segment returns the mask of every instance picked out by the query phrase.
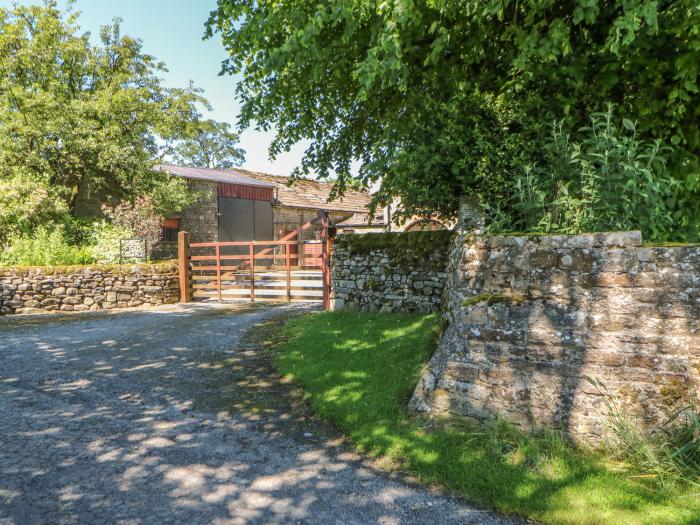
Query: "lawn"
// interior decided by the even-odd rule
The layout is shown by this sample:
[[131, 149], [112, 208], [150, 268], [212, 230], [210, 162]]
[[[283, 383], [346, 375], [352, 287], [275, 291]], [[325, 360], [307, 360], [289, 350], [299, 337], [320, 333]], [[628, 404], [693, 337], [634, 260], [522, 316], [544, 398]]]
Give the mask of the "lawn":
[[576, 450], [555, 434], [526, 436], [503, 423], [486, 426], [469, 426], [452, 422], [431, 422], [406, 416], [406, 405], [424, 364], [430, 356], [436, 342], [438, 319], [435, 315], [396, 315], [328, 312], [296, 318], [283, 327], [283, 342], [278, 348], [278, 365], [281, 372], [303, 387], [315, 411], [341, 429], [362, 452], [378, 457], [426, 482], [435, 483], [459, 493], [469, 500], [508, 513], [515, 513], [547, 524], [700, 524], [700, 488], [675, 485], [661, 489], [652, 479], [637, 476], [623, 465], [609, 461], [597, 454]]

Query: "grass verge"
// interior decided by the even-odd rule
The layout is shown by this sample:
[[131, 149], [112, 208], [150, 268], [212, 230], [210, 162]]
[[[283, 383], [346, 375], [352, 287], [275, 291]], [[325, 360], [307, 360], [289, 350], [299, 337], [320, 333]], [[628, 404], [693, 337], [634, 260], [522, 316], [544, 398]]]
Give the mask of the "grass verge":
[[524, 435], [503, 422], [488, 426], [470, 426], [459, 423], [428, 421], [407, 417], [405, 408], [423, 365], [433, 350], [437, 334], [437, 316], [332, 313], [328, 312], [293, 319], [283, 329], [284, 343], [278, 346], [278, 366], [281, 372], [303, 387], [314, 410], [323, 418], [337, 425], [361, 451], [383, 459], [429, 483], [435, 483], [459, 493], [471, 501], [547, 523], [558, 524], [700, 524], [700, 489], [685, 485], [658, 485], [652, 477], [636, 476], [623, 463], [608, 461], [601, 455], [574, 449], [556, 434]]

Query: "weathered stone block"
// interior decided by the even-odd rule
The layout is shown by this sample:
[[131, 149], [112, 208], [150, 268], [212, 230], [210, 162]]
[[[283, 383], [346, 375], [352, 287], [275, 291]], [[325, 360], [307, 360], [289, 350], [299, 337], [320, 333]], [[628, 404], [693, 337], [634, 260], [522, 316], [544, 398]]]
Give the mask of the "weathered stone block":
[[[686, 248], [643, 248], [638, 231], [580, 236], [559, 236], [466, 238], [464, 245], [452, 247], [442, 312], [447, 328], [411, 400], [410, 409], [486, 420], [499, 415], [526, 429], [545, 426], [565, 429], [577, 440], [595, 441], [606, 431], [606, 396], [614, 395], [624, 410], [649, 427], [660, 424], [683, 403], [693, 404], [700, 393], [700, 250]], [[485, 301], [465, 307], [465, 297], [504, 295], [520, 293], [526, 299], [518, 303]]]

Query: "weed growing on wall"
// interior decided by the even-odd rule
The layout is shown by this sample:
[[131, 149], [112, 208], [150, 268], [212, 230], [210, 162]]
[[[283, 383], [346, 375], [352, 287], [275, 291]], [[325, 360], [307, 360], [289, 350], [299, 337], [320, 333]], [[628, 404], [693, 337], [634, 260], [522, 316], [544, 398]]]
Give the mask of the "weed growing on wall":
[[[610, 456], [625, 462], [635, 470], [655, 479], [663, 486], [683, 483], [695, 485], [700, 489], [700, 412], [693, 401], [676, 409], [652, 431], [643, 431], [640, 422], [627, 411], [622, 409], [618, 399], [603, 389], [608, 415], [606, 423], [605, 450]], [[603, 387], [597, 382], [598, 387]]]
[[542, 163], [523, 166], [523, 173], [516, 177], [511, 199], [505, 206], [490, 208], [493, 230], [535, 231], [549, 233], [554, 232], [572, 234], [591, 232], [640, 229], [646, 239], [657, 240], [672, 238], [678, 233], [681, 217], [674, 214], [679, 183], [668, 171], [666, 155], [671, 150], [659, 140], [645, 140], [638, 135], [635, 123], [627, 119], [615, 119], [613, 105], [608, 105], [606, 111], [593, 113], [590, 117], [590, 124], [573, 133], [565, 128], [563, 121], [552, 123], [550, 136], [543, 149]]

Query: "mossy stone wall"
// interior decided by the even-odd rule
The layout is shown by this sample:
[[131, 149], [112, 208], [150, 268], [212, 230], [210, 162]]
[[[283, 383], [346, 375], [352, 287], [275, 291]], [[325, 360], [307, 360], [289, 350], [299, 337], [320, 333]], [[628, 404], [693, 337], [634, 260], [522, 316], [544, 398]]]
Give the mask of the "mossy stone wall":
[[154, 264], [41, 267], [0, 267], [0, 315], [57, 311], [80, 311], [135, 307], [145, 305], [155, 305], [179, 302], [178, 267], [173, 261]]
[[332, 288], [332, 308], [336, 310], [400, 312], [428, 312], [439, 311], [442, 294], [447, 276], [445, 272], [452, 231], [426, 231], [421, 232], [349, 234], [338, 235], [334, 243], [331, 260]]
[[655, 247], [643, 245], [640, 232], [619, 232], [586, 235], [502, 236], [463, 235], [455, 239], [451, 251], [443, 304], [443, 336], [415, 392], [410, 407], [417, 411], [479, 419], [504, 418], [526, 429], [560, 428], [581, 441], [597, 441], [605, 434], [610, 402], [618, 404], [620, 410], [644, 428], [657, 428], [678, 411], [696, 408], [700, 394], [700, 246]]

